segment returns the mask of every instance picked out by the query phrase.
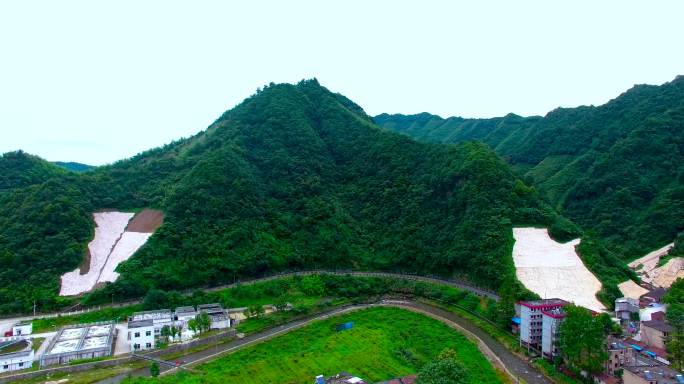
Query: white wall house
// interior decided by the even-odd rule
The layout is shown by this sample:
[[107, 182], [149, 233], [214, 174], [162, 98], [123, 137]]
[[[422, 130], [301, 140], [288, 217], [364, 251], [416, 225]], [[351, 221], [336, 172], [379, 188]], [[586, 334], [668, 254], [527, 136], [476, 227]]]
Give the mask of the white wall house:
[[131, 316], [130, 321], [152, 320], [154, 328], [154, 333], [158, 338], [161, 334], [161, 329], [165, 326], [170, 326], [174, 325], [174, 317], [171, 310], [165, 309], [157, 310], [140, 312], [136, 312]]
[[[0, 373], [25, 369], [31, 368], [34, 357], [34, 353], [30, 339], [24, 339], [13, 337], [0, 340]], [[10, 352], [2, 352], [4, 351], [12, 351]]]
[[132, 352], [151, 349], [155, 348], [155, 326], [152, 319], [145, 319], [143, 320], [130, 320], [128, 323], [128, 341]]
[[207, 313], [211, 320], [210, 329], [225, 329], [230, 327], [230, 319], [227, 314], [220, 304], [216, 303], [210, 304], [202, 304], [197, 307], [199, 313]]
[[27, 321], [25, 322], [21, 322], [14, 325], [12, 329], [12, 335], [15, 336], [21, 336], [30, 335], [32, 332], [32, 323], [31, 321]]

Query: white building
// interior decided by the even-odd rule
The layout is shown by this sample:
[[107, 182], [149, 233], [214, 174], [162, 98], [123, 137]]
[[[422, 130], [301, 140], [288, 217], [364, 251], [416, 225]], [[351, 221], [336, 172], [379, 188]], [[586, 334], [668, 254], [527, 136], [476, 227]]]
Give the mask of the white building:
[[4, 338], [0, 339], [0, 373], [31, 368], [34, 357], [34, 352], [31, 340], [18, 337], [12, 337], [10, 338]]
[[161, 330], [165, 325], [170, 327], [174, 325], [174, 318], [171, 310], [165, 309], [157, 310], [140, 312], [136, 312], [130, 317], [129, 321], [152, 320], [154, 327], [154, 333], [158, 338], [161, 334]]
[[560, 325], [565, 318], [565, 314], [562, 308], [557, 308], [547, 311], [542, 311], [542, 332], [541, 347], [543, 356], [548, 359], [552, 360], [560, 355], [560, 351], [558, 346], [559, 332]]
[[550, 311], [564, 306], [569, 303], [557, 297], [553, 299], [548, 299], [529, 301], [522, 301], [518, 303], [520, 306], [520, 340], [521, 344], [527, 346], [528, 348], [541, 349], [542, 339], [542, 311]]
[[183, 327], [183, 328], [187, 328], [187, 324], [190, 320], [195, 318], [198, 313], [193, 306], [185, 306], [176, 308], [175, 313], [175, 317], [177, 324]]
[[22, 321], [22, 322], [15, 324], [12, 329], [12, 335], [15, 336], [21, 336], [30, 335], [32, 332], [32, 321]]
[[153, 349], [155, 346], [155, 326], [152, 319], [144, 319], [142, 320], [130, 320], [128, 323], [128, 337], [127, 337], [132, 352], [143, 350]]
[[211, 320], [211, 329], [225, 329], [230, 327], [230, 319], [225, 311], [220, 304], [216, 303], [211, 304], [202, 304], [197, 307], [199, 313], [207, 313], [207, 314]]

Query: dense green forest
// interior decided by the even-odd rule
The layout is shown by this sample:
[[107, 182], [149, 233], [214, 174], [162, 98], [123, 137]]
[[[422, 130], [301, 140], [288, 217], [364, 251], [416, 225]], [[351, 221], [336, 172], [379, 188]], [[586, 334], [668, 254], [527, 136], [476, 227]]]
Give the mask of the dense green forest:
[[[68, 172], [23, 153], [6, 154], [3, 159], [22, 158], [26, 165], [31, 177], [16, 177], [21, 171], [0, 174], [0, 215], [0, 312], [28, 311], [35, 299], [42, 310], [60, 307], [66, 300], [57, 298], [60, 274], [78, 267], [94, 230], [90, 213], [102, 209], [161, 208], [165, 213], [165, 223], [131, 259], [119, 266], [120, 279], [89, 296], [90, 300], [143, 296], [150, 288], [173, 290], [231, 282], [236, 278], [262, 275], [281, 270], [321, 268], [390, 270], [456, 276], [512, 295], [519, 291], [511, 256], [513, 225], [546, 225], [558, 240], [568, 240], [581, 234], [580, 229], [543, 202], [536, 190], [518, 179], [510, 167], [485, 144], [472, 142], [450, 145], [423, 143], [380, 129], [360, 107], [344, 97], [330, 92], [313, 79], [296, 84], [271, 84], [219, 118], [206, 131], [122, 161], [81, 173]], [[627, 270], [599, 243], [588, 242], [582, 257], [592, 260], [607, 288], [602, 294], [609, 298], [615, 295], [615, 282], [628, 278]]]
[[55, 161], [57, 162], [53, 162], [53, 164], [70, 171], [77, 172], [85, 172], [90, 170], [94, 168], [94, 166], [89, 165], [76, 162], [67, 162]]
[[442, 118], [425, 113], [411, 116], [382, 114], [373, 119], [383, 128], [429, 142], [458, 143], [474, 140], [486, 143], [511, 164], [519, 176], [532, 186], [562, 214], [602, 240], [612, 252], [625, 259], [632, 259], [673, 241], [684, 229], [684, 77], [680, 77], [660, 86], [642, 85], [636, 86], [600, 107], [557, 108], [543, 117], [522, 117], [511, 114], [504, 117], [487, 119]]

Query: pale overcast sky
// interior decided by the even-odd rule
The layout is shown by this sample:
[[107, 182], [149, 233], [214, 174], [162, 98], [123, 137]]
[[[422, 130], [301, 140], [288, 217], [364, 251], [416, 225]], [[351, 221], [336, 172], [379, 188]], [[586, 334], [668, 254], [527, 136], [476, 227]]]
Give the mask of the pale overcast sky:
[[19, 148], [51, 160], [77, 161], [97, 165], [111, 162], [205, 129], [214, 119], [268, 82], [294, 82], [315, 76], [329, 89], [342, 93], [361, 105], [370, 114], [432, 112], [443, 116], [492, 117], [512, 112], [522, 115], [543, 114], [555, 108], [604, 103], [637, 83], [661, 84], [684, 72], [684, 1], [467, 1], [299, 1], [181, 1], [8, 1], [0, 1], [0, 153]]

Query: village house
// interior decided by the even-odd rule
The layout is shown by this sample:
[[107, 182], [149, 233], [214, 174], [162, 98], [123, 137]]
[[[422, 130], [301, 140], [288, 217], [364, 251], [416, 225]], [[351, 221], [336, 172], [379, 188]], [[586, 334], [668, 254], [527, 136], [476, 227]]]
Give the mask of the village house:
[[135, 312], [129, 319], [129, 321], [152, 320], [154, 328], [154, 335], [159, 338], [161, 334], [161, 329], [165, 326], [170, 326], [174, 325], [174, 318], [171, 310], [167, 309], [162, 309], [160, 310], [156, 310], [139, 312]]
[[630, 366], [635, 364], [636, 360], [636, 352], [633, 347], [618, 339], [610, 336], [607, 340], [607, 346], [608, 358], [604, 365], [604, 372], [608, 375], [616, 375], [616, 371], [620, 370], [625, 366]]
[[621, 320], [623, 324], [631, 320], [635, 313], [637, 317], [639, 313], [639, 300], [632, 298], [623, 297], [615, 300], [615, 317]]
[[629, 367], [624, 367], [622, 379], [624, 384], [680, 384], [684, 383], [684, 377], [676, 371], [665, 366], [657, 366], [653, 367], [645, 366], [633, 366]]
[[152, 319], [144, 319], [140, 320], [130, 320], [128, 323], [128, 339], [130, 346], [132, 352], [151, 349], [155, 348], [155, 327]]
[[668, 334], [672, 331], [672, 327], [664, 321], [656, 320], [651, 320], [641, 322], [641, 341], [647, 345], [662, 349], [665, 349], [665, 341]]
[[226, 312], [219, 303], [213, 303], [211, 304], [202, 304], [197, 307], [198, 312], [207, 314], [211, 320], [211, 329], [224, 329], [230, 327], [230, 320]]
[[12, 336], [22, 336], [29, 335], [31, 334], [33, 329], [32, 325], [32, 321], [28, 320], [27, 321], [23, 321], [16, 324], [12, 327]]

